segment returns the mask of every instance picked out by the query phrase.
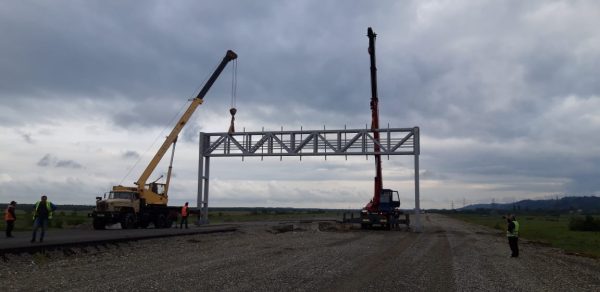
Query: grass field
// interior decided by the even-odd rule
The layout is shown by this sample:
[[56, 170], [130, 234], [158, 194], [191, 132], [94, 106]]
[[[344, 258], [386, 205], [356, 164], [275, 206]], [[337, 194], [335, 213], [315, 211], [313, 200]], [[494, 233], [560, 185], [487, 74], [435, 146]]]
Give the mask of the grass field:
[[[568, 227], [570, 220], [573, 215], [547, 216], [537, 215], [521, 215], [516, 217], [520, 225], [520, 237], [525, 239], [565, 250], [570, 253], [576, 253], [597, 258], [600, 258], [600, 232], [595, 232], [571, 231]], [[460, 214], [456, 213], [449, 216], [468, 222], [486, 226], [500, 230], [506, 230], [506, 221], [499, 215], [471, 214]]]
[[309, 211], [300, 209], [296, 210], [290, 210], [280, 211], [265, 209], [258, 209], [256, 210], [233, 210], [213, 211], [209, 212], [209, 219], [210, 223], [242, 222], [255, 221], [276, 220], [322, 218], [342, 218], [342, 211], [319, 210]]
[[[279, 209], [257, 208], [258, 209], [236, 210], [218, 209], [209, 211], [209, 223], [216, 223], [241, 222], [253, 221], [298, 219], [321, 218], [342, 218], [342, 211], [330, 210], [283, 209]], [[68, 228], [82, 224], [87, 224], [91, 226], [92, 220], [86, 216], [90, 211], [57, 210], [54, 214], [53, 218], [50, 222], [50, 228]], [[16, 210], [17, 220], [15, 226], [15, 231], [32, 230], [33, 221], [31, 211], [27, 212], [22, 210]], [[5, 223], [3, 219], [0, 222], [0, 230], [5, 230]], [[195, 220], [193, 216], [189, 220], [190, 224]]]
[[[50, 228], [64, 228], [78, 225], [89, 222], [91, 225], [91, 218], [86, 217], [89, 212], [85, 211], [75, 211], [67, 210], [65, 211], [58, 211], [54, 213], [53, 218], [50, 222]], [[15, 223], [15, 231], [32, 230], [33, 222], [33, 217], [31, 211], [27, 212], [22, 210], [17, 210], [16, 213], [17, 219]], [[5, 221], [1, 219], [0, 224], [0, 230], [5, 230]]]

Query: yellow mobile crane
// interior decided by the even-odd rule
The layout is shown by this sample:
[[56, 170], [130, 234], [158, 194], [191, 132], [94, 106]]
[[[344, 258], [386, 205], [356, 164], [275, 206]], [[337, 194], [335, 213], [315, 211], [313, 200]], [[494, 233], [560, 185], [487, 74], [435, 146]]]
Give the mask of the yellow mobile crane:
[[[168, 200], [168, 194], [173, 158], [177, 137], [196, 109], [203, 101], [204, 97], [225, 67], [229, 62], [237, 58], [237, 54], [229, 49], [225, 56], [199, 93], [193, 100], [146, 168], [133, 187], [113, 186], [112, 190], [101, 197], [96, 197], [96, 206], [90, 215], [93, 219], [93, 229], [104, 229], [107, 224], [121, 223], [122, 228], [126, 229], [139, 227], [146, 228], [152, 222], [156, 228], [167, 228], [172, 226], [173, 221], [177, 218], [180, 208], [167, 206]], [[171, 145], [173, 145], [172, 154], [165, 184], [155, 182], [147, 183], [148, 179], [159, 163]]]

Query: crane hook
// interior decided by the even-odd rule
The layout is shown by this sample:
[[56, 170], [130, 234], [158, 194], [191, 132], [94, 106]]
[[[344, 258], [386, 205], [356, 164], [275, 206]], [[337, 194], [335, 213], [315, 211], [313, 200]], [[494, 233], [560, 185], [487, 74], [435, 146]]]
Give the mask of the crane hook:
[[237, 109], [233, 107], [229, 110], [231, 115], [231, 119], [230, 126], [228, 132], [230, 134], [234, 133], [235, 131], [234, 127], [235, 115], [237, 111]]

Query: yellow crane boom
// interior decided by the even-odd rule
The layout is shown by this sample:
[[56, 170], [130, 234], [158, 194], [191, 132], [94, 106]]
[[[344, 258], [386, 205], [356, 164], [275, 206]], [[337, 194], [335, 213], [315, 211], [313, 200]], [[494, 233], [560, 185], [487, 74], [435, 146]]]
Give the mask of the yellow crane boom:
[[[160, 195], [151, 189], [146, 188], [146, 183], [149, 177], [155, 169], [171, 145], [175, 142], [179, 134], [199, 105], [202, 104], [204, 97], [225, 67], [229, 62], [237, 58], [237, 54], [229, 49], [225, 56], [196, 97], [192, 101], [190, 105], [167, 137], [144, 171], [136, 182], [137, 188], [141, 198], [145, 199], [147, 203], [151, 204], [162, 203], [167, 204], [166, 195]], [[166, 185], [164, 189], [168, 189], [168, 185]]]

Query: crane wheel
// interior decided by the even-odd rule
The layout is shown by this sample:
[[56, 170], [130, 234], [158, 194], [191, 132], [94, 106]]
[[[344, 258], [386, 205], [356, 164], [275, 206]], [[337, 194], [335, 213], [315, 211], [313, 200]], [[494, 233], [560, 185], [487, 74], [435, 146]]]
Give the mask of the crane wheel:
[[104, 230], [106, 226], [105, 222], [103, 220], [95, 219], [93, 221], [93, 228], [96, 230]]
[[155, 228], [165, 228], [166, 226], [166, 217], [164, 214], [160, 214], [155, 218], [154, 223]]
[[125, 214], [122, 220], [121, 225], [122, 229], [131, 229], [135, 228], [135, 219], [133, 214], [132, 213], [129, 213]]

